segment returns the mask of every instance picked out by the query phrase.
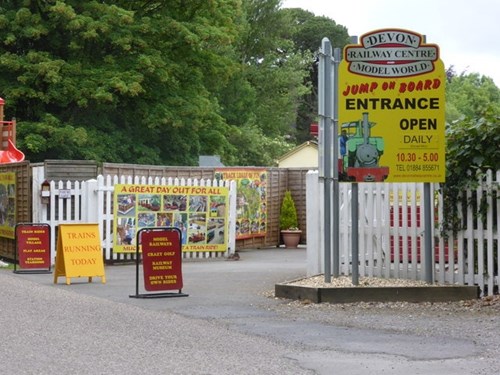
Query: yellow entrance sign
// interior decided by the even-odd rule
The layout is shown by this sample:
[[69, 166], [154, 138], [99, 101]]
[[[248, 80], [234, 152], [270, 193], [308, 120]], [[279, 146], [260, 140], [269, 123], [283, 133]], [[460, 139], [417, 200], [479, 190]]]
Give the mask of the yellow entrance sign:
[[58, 235], [56, 259], [56, 263], [54, 275], [54, 283], [56, 283], [59, 276], [66, 276], [66, 284], [70, 284], [70, 277], [88, 277], [88, 281], [92, 283], [92, 277], [96, 276], [101, 277], [102, 283], [105, 283], [104, 265], [103, 260], [98, 225], [96, 224], [60, 224], [58, 230]]
[[439, 47], [434, 44], [426, 44], [423, 36], [412, 31], [396, 29], [384, 29], [370, 32], [360, 37], [360, 44], [345, 46], [344, 57], [339, 67], [339, 135], [341, 142], [341, 155], [343, 171], [349, 180], [385, 182], [445, 182], [445, 88], [446, 76], [443, 62], [439, 59]]

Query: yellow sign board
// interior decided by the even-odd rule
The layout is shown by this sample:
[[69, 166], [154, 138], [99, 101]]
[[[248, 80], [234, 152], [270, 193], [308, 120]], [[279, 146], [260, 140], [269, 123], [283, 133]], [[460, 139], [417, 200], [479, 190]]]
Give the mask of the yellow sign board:
[[[181, 239], [182, 251], [215, 251], [222, 252], [227, 250], [228, 232], [228, 208], [229, 191], [228, 187], [208, 186], [147, 185], [118, 184], [114, 185], [114, 236], [113, 253], [135, 253], [137, 249], [137, 232], [143, 228], [166, 227], [174, 227], [179, 229], [182, 234]], [[139, 243], [139, 252], [142, 247]]]
[[16, 174], [13, 172], [8, 172], [6, 173], [0, 173], [0, 237], [15, 239], [15, 226], [17, 221], [16, 212]]
[[370, 32], [360, 37], [360, 44], [345, 46], [344, 57], [339, 66], [339, 135], [342, 165], [342, 171], [349, 180], [364, 181], [407, 182], [445, 182], [445, 87], [446, 77], [443, 63], [439, 57], [439, 49], [437, 45], [424, 43], [424, 37], [414, 32], [400, 29], [384, 29]]
[[92, 283], [92, 277], [96, 276], [101, 277], [102, 283], [105, 283], [105, 275], [98, 224], [60, 224], [58, 230], [58, 235], [56, 259], [56, 263], [54, 275], [54, 283], [56, 283], [59, 276], [66, 276], [66, 284], [70, 285], [70, 278], [75, 277], [88, 277], [88, 281]]

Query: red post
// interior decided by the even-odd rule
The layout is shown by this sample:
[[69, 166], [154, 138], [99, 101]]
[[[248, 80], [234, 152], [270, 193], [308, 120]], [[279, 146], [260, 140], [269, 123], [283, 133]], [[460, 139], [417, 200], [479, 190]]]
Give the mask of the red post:
[[3, 107], [5, 103], [4, 99], [0, 97], [0, 123], [3, 123], [4, 115]]
[[0, 150], [6, 150], [8, 147], [8, 140], [10, 139], [15, 147], [16, 144], [16, 122], [14, 118], [12, 121], [4, 121], [4, 110], [5, 100], [2, 98], [0, 98], [0, 133], [1, 131], [0, 138]]

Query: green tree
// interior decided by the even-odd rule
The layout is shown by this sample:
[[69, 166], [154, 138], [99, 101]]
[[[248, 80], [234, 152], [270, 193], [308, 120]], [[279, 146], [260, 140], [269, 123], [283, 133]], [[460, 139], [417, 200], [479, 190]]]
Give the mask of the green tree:
[[309, 89], [304, 82], [310, 57], [293, 50], [291, 41], [282, 36], [289, 23], [279, 10], [280, 0], [153, 1], [149, 0], [49, 0], [45, 1], [11, 0], [0, 2], [0, 95], [7, 100], [7, 115], [18, 118], [18, 145], [31, 161], [68, 158], [151, 164], [196, 165], [199, 154], [218, 154], [227, 165], [265, 165], [287, 150], [294, 141], [293, 127], [299, 99]]
[[[500, 150], [498, 146], [500, 142], [500, 91], [490, 78], [475, 74], [467, 74], [463, 73], [457, 76], [452, 67], [447, 70], [448, 84], [446, 89], [447, 109], [447, 120], [446, 139], [447, 143], [446, 162], [446, 181], [442, 186], [444, 201], [444, 210], [445, 218], [443, 228], [445, 232], [451, 230], [456, 231], [461, 228], [461, 224], [457, 209], [459, 204], [466, 205], [470, 203], [465, 200], [462, 194], [466, 189], [476, 188], [477, 180], [489, 169], [497, 170], [500, 165]], [[479, 213], [485, 207], [476, 207]]]
[[446, 118], [448, 123], [452, 123], [465, 116], [469, 118], [480, 117], [490, 109], [494, 112], [500, 113], [500, 90], [491, 78], [475, 73], [467, 74], [465, 71], [458, 75], [455, 73], [453, 66], [447, 69], [448, 82], [446, 86]]
[[233, 20], [240, 10], [238, 1], [222, 0], [208, 2], [92, 1], [67, 0], [63, 1], [3, 1], [0, 5], [0, 78], [1, 94], [13, 110], [10, 114], [18, 119], [18, 144], [30, 160], [39, 161], [48, 158], [90, 158], [107, 161], [147, 163], [194, 164], [200, 153], [218, 153], [223, 155], [233, 149], [224, 136], [228, 129], [219, 109], [219, 105], [207, 87], [212, 82], [226, 80], [234, 62], [224, 57], [224, 49], [231, 45], [239, 30]]
[[312, 89], [303, 95], [298, 103], [296, 123], [298, 144], [311, 139], [310, 132], [310, 125], [317, 116], [318, 108], [318, 54], [324, 37], [328, 38], [332, 44], [332, 48], [339, 48], [342, 50], [344, 46], [348, 44], [350, 40], [348, 32], [346, 27], [337, 24], [334, 20], [327, 17], [317, 16], [310, 12], [299, 8], [282, 9], [291, 26], [287, 30], [286, 37], [293, 41], [295, 50], [301, 53], [307, 53], [311, 57], [308, 66], [308, 74], [305, 80], [304, 84]]
[[223, 159], [226, 165], [275, 165], [277, 158], [295, 145], [294, 126], [298, 99], [310, 89], [304, 83], [304, 78], [307, 74], [309, 59], [300, 53], [295, 53], [291, 47], [293, 43], [282, 36], [284, 29], [289, 27], [287, 20], [279, 10], [280, 0], [242, 0], [242, 15], [234, 20], [240, 31], [231, 50], [226, 50], [226, 55], [239, 64], [234, 64], [223, 83], [215, 82], [209, 86], [220, 108], [220, 114], [228, 125], [227, 138], [231, 148]]
[[469, 187], [474, 178], [469, 179], [469, 173], [481, 172], [490, 169], [497, 169], [500, 165], [500, 150], [498, 146], [500, 142], [500, 90], [490, 78], [475, 73], [471, 74], [462, 73], [458, 77], [453, 71], [453, 66], [447, 70], [448, 82], [446, 90], [447, 119], [452, 119], [447, 124], [446, 132], [447, 150], [447, 180], [446, 184], [458, 189], [463, 189]]

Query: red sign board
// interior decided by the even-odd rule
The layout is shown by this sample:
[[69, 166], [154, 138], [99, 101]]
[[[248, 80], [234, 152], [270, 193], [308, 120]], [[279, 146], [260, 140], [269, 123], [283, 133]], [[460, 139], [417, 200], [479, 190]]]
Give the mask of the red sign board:
[[155, 230], [143, 230], [141, 235], [144, 281], [144, 288], [148, 291], [179, 290], [183, 287], [181, 264], [181, 236], [180, 231], [166, 228], [159, 231], [157, 227]]
[[50, 268], [50, 228], [48, 225], [40, 224], [20, 224], [16, 226], [16, 235], [19, 264], [20, 268], [30, 269], [41, 268]]

